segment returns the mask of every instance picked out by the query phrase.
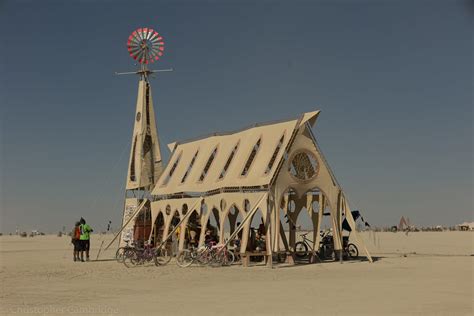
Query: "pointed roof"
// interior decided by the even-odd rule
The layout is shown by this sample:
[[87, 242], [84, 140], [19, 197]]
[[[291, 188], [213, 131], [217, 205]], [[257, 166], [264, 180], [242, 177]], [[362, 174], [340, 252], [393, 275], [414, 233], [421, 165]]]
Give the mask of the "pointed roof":
[[170, 143], [168, 147], [173, 151], [167, 166], [159, 179], [153, 191], [153, 195], [167, 195], [185, 192], [201, 193], [226, 188], [257, 187], [269, 185], [288, 146], [298, 128], [307, 122], [313, 126], [320, 111], [316, 111], [302, 114], [299, 118], [270, 123], [256, 124], [249, 128], [234, 132], [220, 134], [216, 133], [206, 137], [183, 142]]

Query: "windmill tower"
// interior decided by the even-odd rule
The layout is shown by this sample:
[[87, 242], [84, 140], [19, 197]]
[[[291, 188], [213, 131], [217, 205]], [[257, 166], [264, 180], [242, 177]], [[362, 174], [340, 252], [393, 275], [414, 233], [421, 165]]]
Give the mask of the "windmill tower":
[[172, 69], [160, 70], [148, 70], [148, 64], [153, 63], [162, 57], [164, 50], [164, 44], [163, 37], [157, 32], [149, 28], [139, 28], [130, 35], [127, 42], [127, 46], [130, 56], [140, 64], [140, 69], [135, 72], [116, 73], [120, 75], [129, 74], [139, 74], [138, 90], [134, 123], [126, 183], [125, 198], [122, 226], [125, 226], [121, 234], [120, 245], [124, 245], [127, 241], [147, 239], [151, 229], [151, 220], [149, 196], [163, 170], [163, 166], [159, 140], [156, 126], [151, 87], [149, 77], [154, 73], [164, 71], [172, 71]]

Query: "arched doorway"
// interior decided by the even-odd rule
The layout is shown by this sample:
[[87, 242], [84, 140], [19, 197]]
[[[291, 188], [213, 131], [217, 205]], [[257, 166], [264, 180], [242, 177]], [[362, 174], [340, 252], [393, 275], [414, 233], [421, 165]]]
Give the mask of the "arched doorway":
[[202, 216], [202, 222], [201, 233], [199, 241], [199, 245], [203, 245], [211, 241], [215, 242], [219, 242], [220, 230], [220, 223], [219, 210], [215, 207], [209, 210], [208, 205], [204, 202], [201, 208]]
[[247, 251], [255, 252], [256, 251], [262, 251], [266, 250], [266, 227], [262, 212], [260, 207], [253, 216], [250, 222], [249, 238], [247, 245]]
[[[234, 204], [229, 208], [225, 217], [224, 226], [223, 231], [224, 229], [224, 239], [228, 239], [241, 224], [243, 220], [243, 218], [237, 206]], [[242, 239], [243, 229], [241, 229], [234, 239], [230, 241], [230, 246], [236, 250], [235, 252], [240, 252], [240, 246]]]
[[194, 247], [198, 247], [200, 235], [202, 230], [201, 223], [201, 216], [199, 211], [195, 208], [184, 223], [185, 229], [183, 237], [182, 246], [184, 248]]
[[297, 203], [299, 199], [296, 191], [292, 188], [288, 188], [288, 189], [282, 197], [280, 203], [279, 213], [279, 217], [281, 225], [279, 229], [280, 233], [279, 239], [280, 245], [286, 251], [293, 251], [296, 242], [297, 218], [300, 210], [297, 209]]
[[170, 219], [168, 233], [169, 235], [174, 229], [174, 232], [169, 239], [171, 243], [171, 247], [170, 248], [172, 255], [176, 255], [178, 252], [180, 232], [180, 228], [176, 228], [180, 221], [180, 215], [178, 211], [179, 210], [175, 210], [171, 218]]
[[158, 245], [162, 242], [164, 236], [163, 236], [165, 225], [165, 220], [162, 212], [160, 211], [155, 221], [153, 228], [152, 240], [151, 241], [153, 246], [157, 246]]
[[136, 216], [133, 233], [134, 231], [134, 241], [138, 246], [143, 247], [144, 243], [149, 238], [151, 231], [152, 221], [152, 217], [150, 205], [149, 204], [144, 206], [142, 210]]

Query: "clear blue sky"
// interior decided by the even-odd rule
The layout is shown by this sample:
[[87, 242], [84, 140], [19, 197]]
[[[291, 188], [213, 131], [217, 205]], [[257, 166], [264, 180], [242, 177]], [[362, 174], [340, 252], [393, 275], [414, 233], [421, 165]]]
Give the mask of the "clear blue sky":
[[115, 77], [113, 72], [135, 70], [125, 46], [129, 33], [141, 26], [155, 28], [165, 37], [166, 49], [160, 68], [174, 67], [176, 72], [164, 74], [152, 82], [158, 128], [165, 156], [167, 143], [215, 131], [232, 130], [257, 122], [292, 117], [302, 112], [320, 109], [322, 113], [314, 130], [325, 154], [355, 208], [360, 208], [370, 223], [378, 225], [394, 225], [403, 214], [417, 225], [454, 224], [473, 218], [473, 6], [466, 1], [314, 1], [190, 1], [0, 1], [0, 52], [1, 156], [0, 231], [31, 230], [57, 231], [83, 216], [95, 227], [104, 228], [109, 218], [116, 226], [120, 220], [137, 88], [137, 78], [130, 76]]

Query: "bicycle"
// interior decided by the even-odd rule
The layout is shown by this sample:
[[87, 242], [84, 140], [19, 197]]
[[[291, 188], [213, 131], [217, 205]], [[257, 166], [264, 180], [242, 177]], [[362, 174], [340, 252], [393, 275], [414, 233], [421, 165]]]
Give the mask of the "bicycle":
[[225, 266], [229, 266], [233, 264], [235, 260], [235, 256], [233, 252], [229, 250], [225, 244], [219, 244], [215, 245], [212, 245], [211, 247], [212, 261], [209, 263], [216, 265]]
[[[331, 258], [335, 256], [333, 238], [331, 234], [331, 230], [329, 230], [320, 233], [321, 239], [317, 253], [320, 259], [327, 259]], [[310, 232], [301, 235], [304, 241], [300, 241], [295, 244], [295, 254], [297, 258], [302, 259], [307, 258], [310, 254], [309, 250], [310, 248], [312, 253], [314, 250], [312, 246], [314, 242], [305, 236]], [[343, 236], [343, 258], [353, 259], [358, 257], [358, 249], [356, 245], [352, 243], [349, 243], [349, 236]]]
[[300, 235], [303, 239], [303, 241], [298, 241], [295, 245], [295, 256], [299, 259], [303, 259], [309, 256], [309, 249], [314, 250], [312, 246], [314, 242], [310, 239], [306, 237], [309, 233], [309, 232]]
[[129, 268], [133, 266], [140, 265], [148, 262], [153, 261], [156, 266], [163, 265], [167, 264], [171, 259], [171, 256], [169, 256], [167, 250], [164, 248], [152, 248], [151, 244], [145, 244], [144, 248], [129, 248], [124, 251], [123, 256], [123, 262], [125, 266]]
[[196, 262], [200, 265], [221, 265], [221, 266], [233, 264], [235, 260], [235, 256], [233, 252], [229, 251], [227, 247], [223, 244], [211, 243], [207, 245], [199, 248], [192, 247], [188, 249], [181, 251], [177, 258], [177, 265], [181, 267], [187, 267]]
[[116, 259], [118, 263], [123, 263], [124, 255], [125, 252], [130, 249], [135, 249], [134, 243], [132, 241], [131, 245], [129, 240], [127, 240], [125, 246], [121, 247], [118, 248], [115, 255], [115, 259]]
[[185, 249], [180, 252], [177, 257], [176, 260], [177, 265], [181, 267], [187, 267], [196, 262], [200, 265], [208, 265], [212, 258], [210, 251], [210, 247], [203, 246], [198, 248], [194, 247], [190, 247], [189, 249]]

